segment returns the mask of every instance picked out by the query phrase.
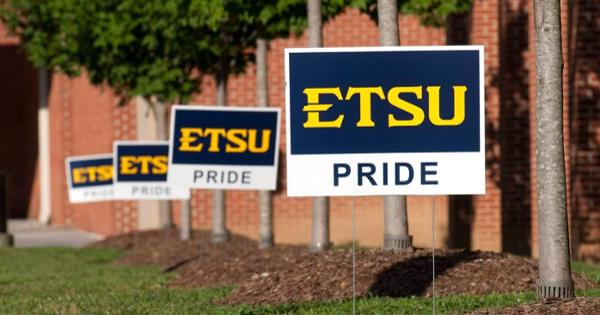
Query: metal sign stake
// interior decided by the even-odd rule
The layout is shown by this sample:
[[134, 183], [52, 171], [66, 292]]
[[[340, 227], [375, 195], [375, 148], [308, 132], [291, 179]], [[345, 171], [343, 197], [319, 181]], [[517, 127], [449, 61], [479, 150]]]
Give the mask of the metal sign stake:
[[432, 307], [432, 314], [436, 315], [435, 287], [435, 196], [432, 195]]
[[356, 313], [356, 233], [355, 210], [355, 198], [356, 197], [352, 196], [352, 270], [353, 268], [352, 283], [353, 296], [352, 303], [352, 314], [355, 315]]

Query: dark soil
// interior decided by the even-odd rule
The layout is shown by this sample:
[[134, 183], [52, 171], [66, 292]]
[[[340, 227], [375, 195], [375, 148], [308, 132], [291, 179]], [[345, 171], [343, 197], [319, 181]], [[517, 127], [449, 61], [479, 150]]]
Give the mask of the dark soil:
[[501, 314], [506, 315], [518, 314], [545, 315], [572, 315], [576, 314], [581, 315], [595, 315], [600, 314], [600, 298], [578, 298], [568, 301], [546, 301], [545, 303], [527, 304], [507, 308], [495, 309], [489, 309], [479, 310], [469, 314], [486, 315], [497, 315]]
[[[255, 241], [239, 236], [232, 236], [231, 242], [216, 245], [210, 242], [210, 232], [195, 230], [191, 241], [180, 241], [175, 230], [160, 230], [124, 235], [110, 238], [94, 245], [115, 247], [125, 250], [125, 254], [117, 263], [158, 265], [165, 271], [177, 271], [177, 276], [168, 286], [175, 287], [212, 287], [226, 285], [238, 286], [221, 302], [229, 304], [272, 304], [318, 300], [335, 300], [352, 298], [352, 253], [348, 250], [334, 250], [322, 253], [309, 253], [306, 246], [278, 246], [269, 250], [258, 250], [258, 245]], [[436, 250], [436, 295], [440, 296], [460, 294], [475, 295], [528, 291], [533, 290], [538, 273], [536, 263], [529, 258], [499, 253], [450, 250]], [[359, 296], [373, 295], [394, 297], [431, 296], [432, 261], [430, 250], [420, 250], [410, 253], [391, 252], [378, 249], [361, 249], [356, 252], [356, 289]], [[596, 283], [575, 274], [574, 278], [577, 288], [595, 288]]]

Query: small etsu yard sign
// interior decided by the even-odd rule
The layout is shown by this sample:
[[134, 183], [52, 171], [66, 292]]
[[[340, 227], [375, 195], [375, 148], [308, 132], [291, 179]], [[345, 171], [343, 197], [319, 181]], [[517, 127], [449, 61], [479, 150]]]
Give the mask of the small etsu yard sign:
[[279, 138], [280, 108], [257, 108], [190, 106], [174, 106], [172, 110], [168, 183], [173, 186], [210, 189], [259, 189], [276, 190]]
[[328, 48], [314, 49], [285, 49], [286, 82], [287, 172], [288, 196], [426, 194], [485, 194], [483, 46], [432, 46], [425, 47]]
[[157, 199], [190, 199], [190, 189], [179, 187], [174, 187], [167, 185], [168, 161], [168, 152], [169, 150], [168, 141], [116, 141], [114, 144], [114, 189], [115, 199], [143, 200], [148, 199], [152, 200]]
[[100, 201], [113, 199], [113, 159], [112, 154], [102, 154], [98, 155], [79, 156], [69, 157], [65, 160], [66, 166], [69, 202], [73, 203], [79, 203]]

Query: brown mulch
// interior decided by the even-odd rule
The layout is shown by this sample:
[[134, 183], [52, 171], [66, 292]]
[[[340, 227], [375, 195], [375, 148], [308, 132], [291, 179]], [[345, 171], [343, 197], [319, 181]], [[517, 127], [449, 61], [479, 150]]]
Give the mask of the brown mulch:
[[[227, 296], [223, 302], [229, 304], [272, 304], [316, 300], [335, 300], [352, 298], [352, 276], [351, 253], [347, 251], [334, 252], [315, 254], [302, 253], [277, 270], [266, 270], [261, 274], [243, 282]], [[518, 292], [532, 290], [537, 276], [537, 265], [530, 259], [519, 256], [487, 252], [477, 252], [444, 250], [436, 252], [436, 296], [442, 296], [462, 294], [469, 295], [484, 295], [494, 293]], [[431, 280], [432, 276], [430, 251], [420, 250], [410, 254], [394, 253], [372, 249], [357, 252], [357, 280], [356, 289], [359, 296], [370, 295], [396, 297], [423, 296], [429, 297], [432, 293]], [[578, 275], [574, 275], [577, 288], [587, 288], [596, 287], [595, 283]]]
[[[194, 230], [190, 239], [185, 241], [180, 240], [177, 229], [166, 229], [164, 230], [154, 230], [120, 235], [108, 238], [91, 245], [95, 247], [110, 247], [123, 250], [124, 254], [116, 263], [135, 265], [152, 265], [161, 267], [165, 271], [173, 271], [183, 267], [187, 268], [187, 265], [208, 265], [206, 261], [213, 262], [221, 266], [220, 274], [225, 270], [233, 270], [228, 268], [233, 266], [230, 260], [235, 261], [239, 264], [243, 264], [240, 259], [251, 253], [259, 252], [257, 242], [242, 236], [232, 234], [230, 241], [224, 244], [214, 244], [210, 241], [212, 233], [202, 230]], [[231, 279], [225, 278], [223, 284], [233, 284], [238, 283], [237, 276], [233, 275]], [[194, 285], [197, 286], [209, 286], [210, 282], [206, 282], [205, 285]]]
[[550, 300], [543, 303], [527, 304], [504, 308], [496, 309], [484, 309], [469, 313], [475, 315], [500, 315], [498, 314], [507, 315], [519, 314], [530, 315], [576, 315], [595, 315], [600, 314], [600, 298], [578, 298], [568, 301]]
[[151, 265], [158, 266], [165, 270], [184, 262], [192, 260], [198, 256], [198, 237], [188, 241], [182, 241], [178, 239], [178, 231], [174, 229], [167, 229], [138, 232], [111, 237], [91, 245], [97, 247], [111, 247], [120, 249], [124, 251], [124, 255], [116, 263], [138, 265]]
[[[165, 271], [176, 271], [177, 275], [168, 286], [173, 287], [212, 287], [231, 284], [237, 286], [221, 303], [272, 304], [318, 300], [333, 300], [346, 299], [352, 297], [352, 255], [350, 250], [334, 250], [321, 253], [309, 253], [306, 246], [278, 246], [269, 250], [258, 250], [257, 242], [241, 236], [232, 235], [231, 241], [224, 244], [211, 244], [209, 231], [194, 231], [192, 239], [184, 242], [179, 240], [176, 230], [159, 230], [112, 237], [93, 245], [115, 247], [125, 250], [125, 255], [116, 263], [158, 265]], [[453, 250], [436, 250], [436, 295], [441, 296], [461, 294], [472, 295], [528, 291], [533, 289], [538, 274], [536, 263], [529, 258], [507, 254]], [[377, 249], [360, 249], [356, 255], [356, 289], [359, 296], [373, 295], [395, 297], [432, 296], [431, 280], [431, 252], [427, 250], [417, 250], [411, 253], [390, 252]], [[591, 288], [597, 286], [595, 282], [573, 274], [577, 288]]]

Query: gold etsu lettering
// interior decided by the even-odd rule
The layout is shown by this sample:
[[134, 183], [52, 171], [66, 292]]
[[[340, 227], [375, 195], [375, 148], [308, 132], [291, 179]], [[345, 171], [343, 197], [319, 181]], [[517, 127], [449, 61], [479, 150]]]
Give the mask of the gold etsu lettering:
[[113, 175], [113, 169], [112, 165], [104, 165], [100, 166], [92, 166], [73, 168], [72, 171], [72, 177], [73, 183], [77, 184], [90, 183], [101, 181], [107, 181], [112, 179]]
[[146, 175], [148, 174], [159, 175], [163, 175], [167, 173], [167, 166], [168, 160], [166, 155], [161, 155], [157, 156], [120, 156], [119, 167], [119, 174], [129, 175], [140, 174]]
[[221, 152], [221, 144], [224, 139], [225, 142], [224, 151], [227, 153], [264, 153], [268, 151], [270, 147], [271, 130], [267, 129], [261, 129], [259, 137], [259, 130], [255, 129], [231, 128], [232, 129], [218, 128], [196, 128], [184, 127], [179, 130], [181, 135], [179, 139], [180, 144], [178, 150], [185, 152], [202, 152], [207, 147], [206, 151], [212, 153], [217, 153]]
[[[305, 88], [303, 92], [306, 96], [307, 101], [302, 110], [307, 113], [306, 120], [303, 124], [303, 128], [341, 128], [345, 114], [340, 114], [333, 120], [323, 120], [321, 114], [328, 111], [334, 104], [328, 103], [322, 104], [320, 100], [322, 95], [333, 95], [338, 101], [349, 100], [358, 94], [359, 106], [359, 118], [355, 125], [362, 128], [375, 127], [375, 122], [372, 118], [372, 100], [374, 96], [382, 100], [387, 100], [390, 105], [410, 115], [409, 118], [400, 119], [393, 114], [388, 114], [387, 127], [420, 126], [426, 118], [424, 109], [417, 105], [409, 102], [402, 98], [402, 95], [412, 95], [418, 100], [423, 99], [423, 86], [398, 86], [390, 88], [386, 94], [382, 86], [356, 87], [350, 86], [344, 98], [340, 87]], [[449, 118], [442, 118], [440, 112], [440, 94], [441, 86], [426, 86], [425, 90], [428, 98], [428, 111], [427, 116], [432, 124], [436, 126], [456, 126], [462, 124], [465, 119], [465, 95], [468, 89], [465, 85], [452, 86], [454, 96], [453, 117]]]

